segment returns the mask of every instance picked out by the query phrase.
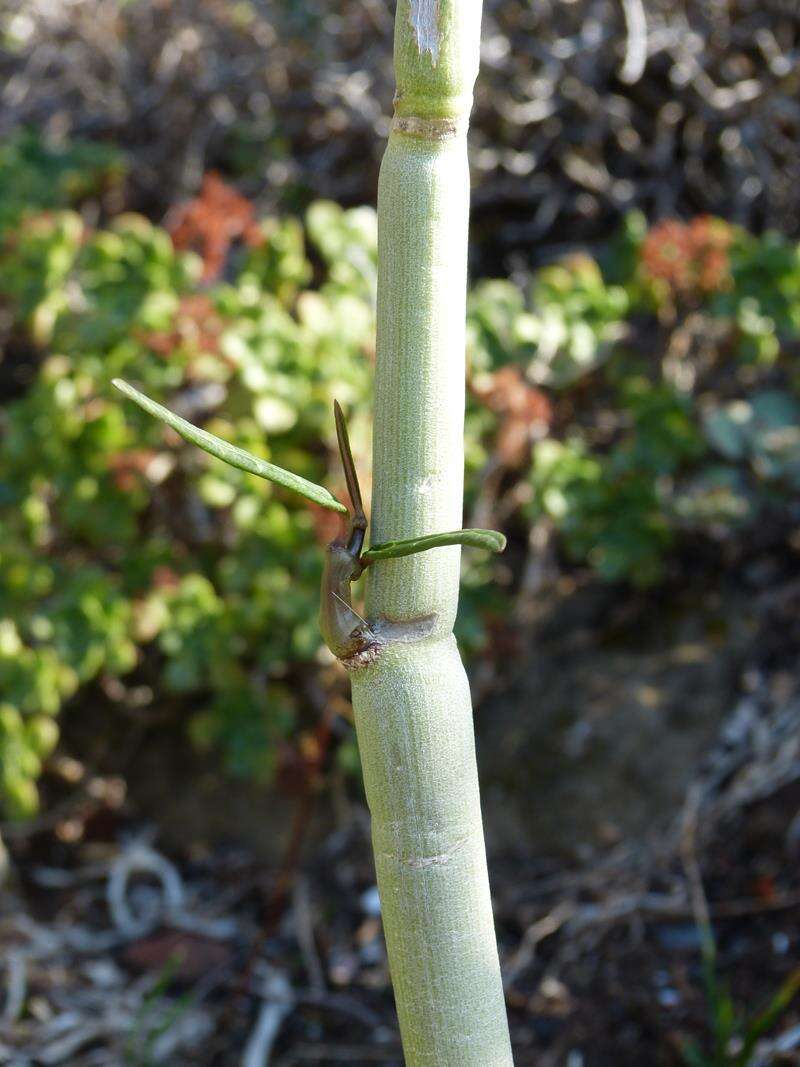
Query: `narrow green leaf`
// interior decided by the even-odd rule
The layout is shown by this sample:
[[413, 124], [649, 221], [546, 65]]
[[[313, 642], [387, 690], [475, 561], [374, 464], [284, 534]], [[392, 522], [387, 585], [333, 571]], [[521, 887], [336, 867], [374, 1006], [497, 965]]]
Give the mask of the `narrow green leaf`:
[[779, 988], [768, 1003], [749, 1023], [746, 1028], [742, 1050], [735, 1061], [736, 1067], [746, 1067], [749, 1063], [758, 1041], [770, 1030], [774, 1027], [790, 1006], [795, 997], [800, 993], [800, 968], [792, 972]]
[[402, 540], [390, 541], [372, 546], [363, 553], [361, 559], [366, 564], [379, 560], [398, 558], [426, 551], [430, 549], [454, 545], [465, 545], [484, 549], [493, 552], [502, 552], [506, 545], [506, 537], [497, 531], [478, 529], [467, 529]]
[[337, 512], [346, 513], [348, 509], [325, 488], [272, 464], [262, 460], [243, 450], [190, 423], [140, 392], [121, 379], [114, 379], [112, 384], [144, 410], [176, 431], [181, 437], [231, 466], [278, 484], [323, 507]]

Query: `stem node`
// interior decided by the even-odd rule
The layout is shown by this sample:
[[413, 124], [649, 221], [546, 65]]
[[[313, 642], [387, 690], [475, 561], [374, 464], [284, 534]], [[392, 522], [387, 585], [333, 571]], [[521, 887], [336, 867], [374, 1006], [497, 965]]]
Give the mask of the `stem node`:
[[480, 0], [397, 0], [395, 63], [398, 89], [393, 126], [379, 180], [378, 319], [373, 451], [372, 547], [361, 556], [367, 566], [366, 616], [379, 644], [368, 664], [352, 672], [353, 707], [369, 808], [384, 927], [407, 1067], [512, 1067], [512, 1058], [494, 929], [482, 826], [469, 687], [452, 632], [457, 607], [461, 544], [501, 551], [505, 540], [491, 531], [462, 531], [465, 316], [469, 184], [465, 132], [479, 52]]

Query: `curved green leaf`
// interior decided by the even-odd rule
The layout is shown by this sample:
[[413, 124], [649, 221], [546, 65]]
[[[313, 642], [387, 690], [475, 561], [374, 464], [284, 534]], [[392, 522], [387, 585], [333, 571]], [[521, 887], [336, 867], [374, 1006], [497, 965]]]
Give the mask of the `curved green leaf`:
[[506, 545], [506, 537], [498, 531], [479, 529], [465, 529], [451, 532], [434, 534], [411, 539], [386, 542], [372, 546], [361, 555], [362, 563], [368, 564], [377, 560], [398, 558], [426, 551], [434, 548], [455, 545], [463, 545], [480, 548], [493, 552], [502, 552]]
[[348, 509], [325, 488], [254, 456], [250, 453], [226, 442], [212, 434], [190, 423], [140, 392], [123, 380], [114, 378], [112, 384], [144, 410], [169, 426], [188, 442], [196, 445], [211, 455], [234, 467], [263, 478], [297, 493], [301, 496], [325, 508], [345, 514]]

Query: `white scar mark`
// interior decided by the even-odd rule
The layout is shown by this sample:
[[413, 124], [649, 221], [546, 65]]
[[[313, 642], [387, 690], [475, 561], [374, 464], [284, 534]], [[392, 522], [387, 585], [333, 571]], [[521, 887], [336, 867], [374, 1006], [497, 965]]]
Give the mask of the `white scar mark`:
[[428, 474], [421, 480], [417, 484], [415, 488], [418, 495], [422, 496], [426, 496], [430, 495], [436, 486], [438, 480], [436, 475], [432, 474]]
[[410, 20], [416, 39], [419, 54], [429, 53], [433, 66], [437, 65], [439, 54], [439, 28], [438, 24], [439, 12], [439, 0], [410, 0]]

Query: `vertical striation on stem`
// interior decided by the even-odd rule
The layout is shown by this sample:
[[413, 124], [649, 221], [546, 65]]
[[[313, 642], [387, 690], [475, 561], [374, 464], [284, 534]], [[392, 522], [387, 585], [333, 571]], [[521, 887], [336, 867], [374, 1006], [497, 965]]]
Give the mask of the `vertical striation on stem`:
[[[382, 914], [406, 1060], [409, 1067], [510, 1067], [512, 1060], [493, 921], [482, 826], [469, 687], [452, 632], [458, 601], [460, 549], [453, 545], [402, 558], [375, 561], [368, 570], [367, 618], [405, 625], [406, 636], [415, 620], [431, 620], [415, 640], [386, 640], [375, 660], [351, 672], [354, 709], [372, 830]], [[378, 321], [373, 460], [372, 543], [418, 537], [462, 526], [465, 315], [469, 181], [466, 152], [466, 130], [479, 54], [480, 0], [398, 0], [395, 47], [395, 118], [381, 169], [378, 200], [379, 226]]]

